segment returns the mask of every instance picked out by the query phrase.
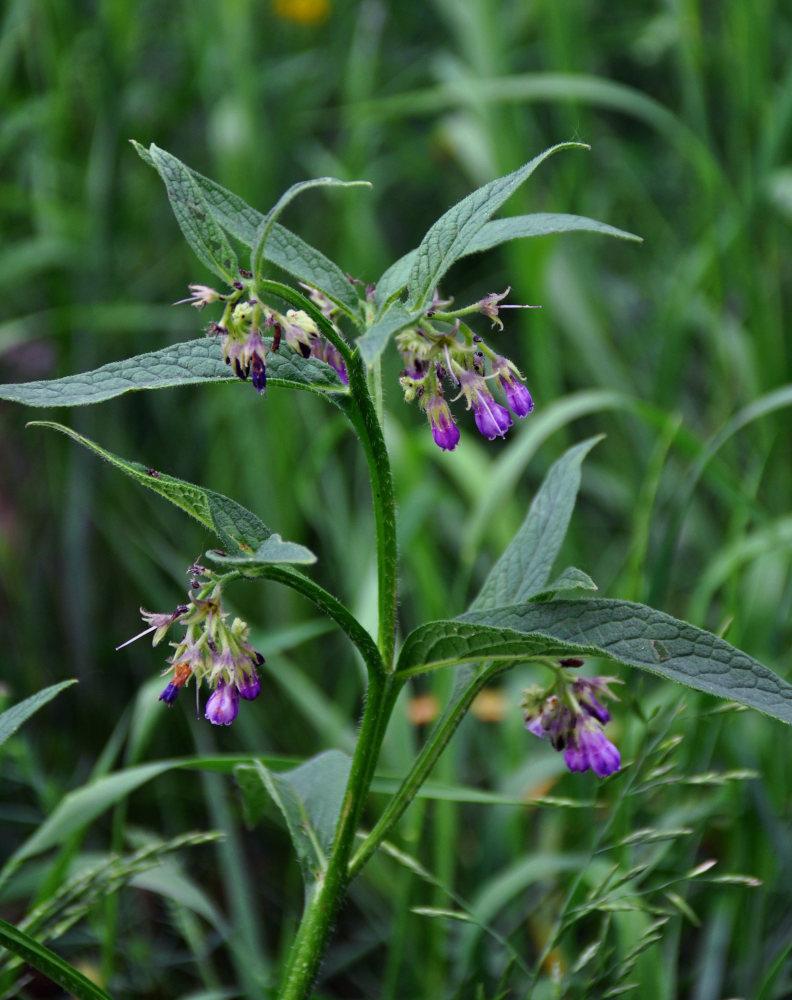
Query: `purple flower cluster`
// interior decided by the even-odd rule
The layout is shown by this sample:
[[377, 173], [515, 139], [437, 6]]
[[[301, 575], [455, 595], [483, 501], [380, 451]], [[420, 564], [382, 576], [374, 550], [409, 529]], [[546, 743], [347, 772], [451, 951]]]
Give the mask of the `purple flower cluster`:
[[[435, 443], [443, 450], [454, 450], [460, 439], [460, 434], [444, 396], [444, 383], [453, 386], [457, 393], [456, 398], [465, 397], [467, 409], [472, 409], [476, 426], [480, 433], [489, 440], [504, 436], [513, 423], [512, 415], [522, 419], [532, 412], [534, 405], [531, 395], [514, 364], [488, 347], [481, 338], [460, 322], [459, 315], [474, 310], [492, 318], [502, 327], [497, 317], [499, 301], [508, 291], [499, 296], [492, 295], [457, 313], [443, 314], [441, 307], [450, 304], [436, 299], [420, 326], [408, 328], [397, 335], [396, 343], [406, 365], [399, 378], [407, 403], [417, 399], [429, 421]], [[499, 385], [505, 397], [506, 406], [496, 400], [490, 386]], [[445, 320], [455, 316], [453, 325], [446, 325]]]
[[186, 630], [180, 642], [172, 642], [173, 654], [167, 661], [170, 665], [166, 673], [172, 675], [158, 698], [169, 706], [173, 705], [181, 689], [193, 676], [198, 685], [206, 681], [212, 692], [206, 703], [205, 716], [214, 725], [229, 725], [237, 717], [240, 699], [253, 700], [260, 694], [261, 686], [257, 668], [265, 662], [263, 656], [248, 643], [249, 627], [237, 617], [230, 626], [226, 623], [227, 613], [222, 610], [220, 587], [202, 567], [194, 566], [189, 569], [195, 591], [191, 591], [188, 604], [178, 606], [174, 612], [159, 614], [140, 610], [149, 627], [134, 639], [154, 632], [153, 645], [158, 644], [172, 624], [184, 625]]
[[[285, 316], [259, 302], [257, 298], [249, 295], [252, 286], [235, 280], [232, 293], [224, 295], [207, 286], [195, 284], [189, 286], [190, 296], [176, 304], [188, 303], [199, 309], [216, 302], [225, 303], [221, 321], [210, 323], [207, 329], [208, 336], [220, 337], [225, 362], [242, 381], [250, 379], [257, 393], [264, 394], [267, 382], [266, 358], [267, 348], [262, 334], [269, 330], [272, 335], [272, 350], [278, 351], [282, 335], [290, 347], [304, 357], [314, 357], [332, 366], [344, 383], [348, 385], [348, 376], [343, 358], [337, 348], [323, 337], [313, 320], [303, 311], [289, 310]], [[308, 288], [311, 297], [340, 334], [332, 319], [338, 310], [325, 296], [313, 289]], [[240, 272], [244, 278], [251, 278], [250, 272]]]
[[[610, 719], [610, 714], [599, 698], [615, 698], [608, 685], [619, 682], [615, 677], [576, 677], [570, 681], [564, 669], [559, 672], [554, 693], [534, 687], [524, 692], [523, 705], [526, 729], [538, 737], [548, 739], [555, 750], [563, 751], [566, 765], [573, 772], [582, 772], [590, 769], [601, 778], [620, 770], [621, 758], [618, 749], [605, 735], [603, 727]], [[561, 663], [578, 666], [582, 661], [568, 660]]]

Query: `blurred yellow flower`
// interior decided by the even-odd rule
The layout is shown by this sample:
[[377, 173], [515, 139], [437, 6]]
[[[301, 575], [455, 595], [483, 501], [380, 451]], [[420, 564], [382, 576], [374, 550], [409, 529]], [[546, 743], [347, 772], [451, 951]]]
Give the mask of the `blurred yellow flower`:
[[330, 7], [329, 0], [274, 0], [274, 11], [279, 18], [303, 24], [314, 24], [322, 21], [330, 14]]

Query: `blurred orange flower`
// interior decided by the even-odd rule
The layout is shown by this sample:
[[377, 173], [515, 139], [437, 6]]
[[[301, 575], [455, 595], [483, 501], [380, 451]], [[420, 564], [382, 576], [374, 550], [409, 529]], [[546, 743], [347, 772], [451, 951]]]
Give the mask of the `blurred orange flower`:
[[274, 0], [273, 4], [275, 13], [279, 18], [303, 24], [316, 24], [326, 19], [330, 12], [329, 0]]

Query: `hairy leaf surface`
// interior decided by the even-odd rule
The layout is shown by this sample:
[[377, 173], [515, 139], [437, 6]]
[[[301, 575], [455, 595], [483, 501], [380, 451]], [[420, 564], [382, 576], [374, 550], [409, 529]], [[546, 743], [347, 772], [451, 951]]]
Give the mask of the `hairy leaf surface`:
[[327, 859], [340, 813], [352, 759], [340, 751], [328, 750], [289, 771], [274, 772], [258, 761], [251, 765], [241, 765], [234, 770], [243, 791], [249, 820], [254, 823], [264, 809], [264, 791], [276, 803], [284, 818], [298, 858], [308, 892], [326, 870]]
[[[486, 251], [511, 240], [576, 231], [591, 232], [641, 242], [642, 238], [628, 232], [590, 218], [566, 213], [534, 213], [486, 222], [474, 237], [460, 257]], [[406, 286], [417, 255], [417, 248], [401, 257], [384, 272], [377, 284], [376, 291], [376, 302], [381, 306]]]
[[469, 612], [452, 621], [434, 621], [418, 628], [407, 637], [399, 659], [398, 672], [406, 675], [471, 661], [518, 661], [544, 655], [555, 657], [567, 653], [607, 658], [628, 666], [637, 667], [698, 690], [741, 703], [792, 725], [792, 685], [756, 660], [712, 634], [661, 612], [633, 602], [613, 600], [560, 600], [542, 604], [533, 602]]
[[467, 252], [473, 239], [492, 215], [531, 175], [538, 165], [559, 150], [569, 148], [588, 148], [584, 144], [571, 142], [556, 145], [546, 150], [518, 169], [481, 187], [464, 198], [440, 217], [429, 230], [418, 247], [408, 281], [409, 301], [412, 308], [423, 309], [443, 276], [456, 260]]
[[27, 425], [48, 427], [63, 433], [101, 457], [141, 485], [159, 494], [189, 514], [219, 537], [225, 545], [235, 551], [255, 552], [273, 534], [255, 514], [223, 495], [168, 475], [138, 463], [125, 460], [111, 453], [89, 439], [65, 426], [52, 422], [38, 421]]
[[591, 438], [571, 448], [552, 465], [533, 500], [521, 527], [493, 567], [480, 592], [469, 608], [475, 610], [519, 603], [541, 592], [548, 580], [551, 569], [565, 536], [579, 489], [581, 463], [594, 445], [601, 440], [601, 436]]
[[[238, 278], [238, 265], [236, 255], [224, 232], [213, 216], [200, 187], [192, 176], [189, 168], [174, 156], [152, 143], [143, 158], [154, 166], [163, 180], [172, 209], [185, 238], [199, 259], [211, 270], [230, 285]], [[135, 142], [135, 147], [143, 155], [141, 146]]]
[[[199, 338], [120, 361], [109, 363], [95, 370], [55, 379], [0, 385], [0, 398], [40, 407], [88, 405], [104, 401], [130, 391], [168, 388], [197, 383], [239, 381], [230, 368], [224, 364], [220, 344], [214, 339]], [[288, 348], [278, 352], [268, 351], [267, 356], [267, 385], [303, 389], [323, 394], [328, 391], [347, 392], [347, 388], [330, 365], [313, 358], [305, 359]]]

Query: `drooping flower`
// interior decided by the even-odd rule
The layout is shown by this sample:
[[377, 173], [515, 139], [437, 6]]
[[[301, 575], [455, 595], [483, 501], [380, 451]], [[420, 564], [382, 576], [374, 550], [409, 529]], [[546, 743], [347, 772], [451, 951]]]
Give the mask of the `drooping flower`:
[[530, 392], [518, 377], [518, 372], [514, 365], [504, 357], [496, 356], [493, 360], [493, 374], [497, 376], [506, 398], [507, 405], [517, 417], [524, 418], [534, 410], [534, 404]]
[[430, 424], [435, 443], [443, 450], [454, 450], [460, 439], [460, 432], [452, 417], [447, 403], [442, 396], [433, 396], [426, 401], [424, 405]]
[[265, 662], [263, 657], [248, 641], [249, 629], [246, 623], [237, 617], [230, 626], [226, 623], [227, 616], [221, 605], [221, 585], [212, 574], [196, 563], [187, 570], [190, 580], [189, 603], [178, 606], [174, 613], [160, 614], [141, 611], [150, 626], [141, 636], [156, 630], [155, 640], [159, 641], [171, 625], [178, 623], [186, 628], [182, 640], [171, 643], [173, 654], [168, 660], [170, 679], [158, 698], [170, 707], [174, 703], [182, 687], [193, 678], [199, 687], [205, 682], [212, 692], [206, 704], [205, 717], [215, 725], [228, 725], [237, 717], [240, 698], [250, 701], [259, 696], [261, 685], [257, 669]]
[[259, 394], [264, 393], [266, 389], [266, 350], [264, 342], [258, 330], [254, 328], [249, 334], [243, 349], [245, 359], [250, 371], [252, 384]]
[[578, 702], [583, 710], [603, 725], [610, 721], [611, 716], [608, 710], [598, 698], [596, 694], [618, 701], [618, 697], [610, 690], [609, 685], [613, 683], [621, 683], [617, 678], [609, 677], [576, 677], [572, 685], [573, 692]]
[[173, 704], [177, 697], [180, 691], [191, 675], [192, 671], [188, 662], [183, 662], [174, 665], [173, 678], [159, 696], [159, 700], [164, 701], [169, 707]]
[[207, 701], [205, 713], [205, 718], [215, 725], [230, 725], [237, 716], [239, 708], [239, 692], [235, 684], [229, 684], [221, 679], [214, 692]]
[[590, 768], [600, 777], [606, 777], [620, 769], [621, 759], [618, 749], [605, 735], [599, 723], [593, 718], [578, 718], [577, 723], [571, 732], [568, 744], [564, 752], [565, 763], [571, 772], [582, 772]]
[[238, 681], [237, 687], [240, 697], [246, 700], [254, 700], [261, 693], [261, 685], [259, 677], [253, 670], [247, 674], [243, 673], [243, 679], [241, 685]]
[[620, 770], [621, 758], [618, 749], [605, 735], [603, 727], [610, 719], [610, 714], [598, 697], [616, 698], [608, 685], [620, 682], [614, 677], [569, 677], [566, 667], [579, 665], [583, 662], [574, 658], [559, 661], [560, 668], [553, 686], [544, 689], [535, 685], [523, 692], [522, 704], [526, 729], [539, 738], [547, 738], [555, 750], [564, 752], [564, 761], [571, 772], [581, 772], [590, 769], [601, 778]]
[[512, 420], [506, 408], [495, 401], [483, 377], [468, 369], [459, 375], [461, 390], [466, 397], [468, 409], [472, 406], [476, 425], [481, 434], [491, 441], [497, 436], [503, 437], [512, 424]]

